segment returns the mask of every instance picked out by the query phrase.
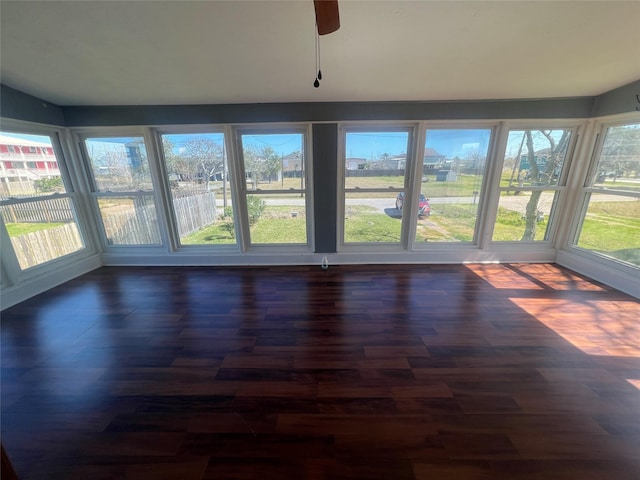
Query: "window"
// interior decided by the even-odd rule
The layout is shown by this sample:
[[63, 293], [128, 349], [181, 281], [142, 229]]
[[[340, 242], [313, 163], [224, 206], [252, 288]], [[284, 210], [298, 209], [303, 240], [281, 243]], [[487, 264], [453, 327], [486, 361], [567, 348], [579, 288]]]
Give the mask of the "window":
[[143, 137], [111, 137], [107, 138], [96, 137], [84, 139], [84, 145], [91, 176], [93, 192], [103, 225], [107, 245], [157, 245], [161, 243], [157, 217], [153, 194], [153, 187]]
[[584, 207], [574, 243], [579, 248], [640, 267], [640, 123], [635, 123], [605, 127], [601, 134], [599, 143], [596, 147], [598, 153], [584, 190]]
[[421, 173], [421, 189], [418, 210], [415, 241], [417, 246], [425, 242], [473, 242], [475, 237], [477, 215], [491, 137], [492, 129], [428, 129], [426, 133], [425, 149]]
[[[20, 268], [24, 270], [76, 252], [86, 247], [78, 228], [75, 206], [75, 196], [61, 175], [42, 177], [31, 171], [18, 169], [9, 171], [0, 171], [0, 213]], [[46, 143], [52, 148], [53, 137], [20, 133], [19, 138], [28, 143]], [[3, 137], [12, 137], [17, 134], [6, 132], [0, 132]], [[15, 137], [14, 142], [21, 141]]]
[[219, 133], [165, 134], [161, 135], [163, 152], [170, 190], [174, 216], [181, 245], [215, 245], [236, 244], [236, 230], [233, 212], [224, 134]]
[[310, 236], [308, 233], [310, 224], [307, 201], [307, 181], [308, 159], [306, 153], [305, 132], [284, 130], [275, 132], [244, 131], [240, 133], [240, 145], [242, 156], [242, 184], [244, 205], [242, 206], [248, 222], [250, 243], [255, 245], [280, 244], [308, 244]]
[[497, 214], [493, 234], [493, 241], [505, 241], [532, 242], [549, 240], [553, 218], [554, 208], [563, 185], [566, 160], [573, 134], [571, 129], [532, 129], [509, 131], [502, 167], [500, 181], [500, 195]]
[[343, 244], [401, 244], [402, 216], [406, 204], [405, 193], [409, 160], [411, 130], [404, 128], [398, 129], [348, 129], [345, 133], [344, 149], [343, 196], [344, 215], [343, 220]]

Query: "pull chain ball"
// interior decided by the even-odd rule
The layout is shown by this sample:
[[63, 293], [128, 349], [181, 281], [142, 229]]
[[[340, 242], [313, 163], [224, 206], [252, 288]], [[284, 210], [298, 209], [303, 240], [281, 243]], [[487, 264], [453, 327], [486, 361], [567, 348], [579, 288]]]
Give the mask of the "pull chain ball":
[[320, 85], [319, 79], [317, 78], [316, 78], [313, 84], [315, 88], [318, 88]]

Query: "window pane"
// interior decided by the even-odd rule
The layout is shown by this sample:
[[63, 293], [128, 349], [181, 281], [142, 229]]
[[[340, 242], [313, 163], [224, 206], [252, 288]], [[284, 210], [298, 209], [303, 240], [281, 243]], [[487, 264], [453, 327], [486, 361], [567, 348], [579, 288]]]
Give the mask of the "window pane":
[[502, 187], [557, 186], [566, 155], [572, 131], [559, 129], [555, 130], [549, 129], [547, 130], [515, 130], [509, 132], [500, 185]]
[[241, 141], [247, 194], [244, 198], [249, 223], [250, 243], [255, 244], [308, 244], [306, 209], [306, 161], [304, 157], [304, 133], [286, 133], [242, 134]]
[[579, 235], [577, 242], [578, 247], [589, 250], [621, 260], [635, 265], [640, 266], [640, 199], [632, 197], [625, 197], [596, 193], [590, 196], [588, 207]]
[[91, 138], [84, 140], [93, 173], [97, 191], [129, 192], [134, 191], [149, 191], [153, 190], [152, 182], [143, 137], [115, 137], [113, 138]]
[[236, 244], [235, 229], [231, 204], [231, 188], [229, 180], [223, 133], [206, 133], [204, 134], [174, 134], [162, 135], [163, 151], [180, 241], [183, 245], [220, 244]]
[[416, 231], [416, 242], [434, 241], [439, 242], [473, 242], [477, 212], [491, 134], [491, 129], [474, 129], [442, 130], [427, 130], [423, 163], [420, 206], [427, 204], [430, 208], [430, 215], [419, 216]]
[[500, 197], [497, 216], [493, 234], [493, 241], [542, 241], [547, 239], [548, 220], [557, 196], [556, 191], [527, 191], [525, 192], [502, 192]]
[[251, 194], [246, 196], [248, 215], [250, 227], [250, 236], [252, 244], [307, 244], [306, 228], [305, 199], [300, 193], [295, 194], [271, 195], [261, 195]]
[[298, 133], [286, 134], [242, 134], [242, 141], [243, 156], [247, 190], [301, 190], [305, 189], [305, 182], [304, 135]]
[[437, 203], [439, 199], [434, 201], [426, 200], [430, 203], [432, 216], [428, 217], [424, 216], [419, 216], [417, 221], [416, 236], [416, 242], [473, 242], [476, 222], [477, 203], [473, 204], [470, 198], [461, 198], [453, 203]]
[[368, 131], [366, 132], [350, 132], [346, 133], [345, 184], [345, 189], [362, 188], [374, 188], [378, 189], [391, 188], [404, 189], [409, 133], [405, 131], [377, 132]]
[[153, 197], [149, 195], [144, 196], [98, 197], [98, 203], [108, 244], [117, 245], [156, 245], [161, 244], [156, 213]]
[[20, 266], [23, 270], [80, 250], [85, 247], [78, 230], [74, 209], [70, 198], [57, 198], [46, 200], [20, 203], [0, 206], [0, 211], [9, 235]]
[[594, 186], [612, 189], [639, 192], [640, 188], [640, 123], [614, 127], [607, 130], [600, 157], [596, 169], [596, 175], [594, 181]]
[[[72, 198], [68, 196], [60, 171], [60, 167], [49, 136], [0, 132], [0, 199], [3, 203], [0, 210], [20, 266], [23, 270], [83, 249], [85, 246], [79, 232]], [[44, 200], [16, 202], [16, 199], [31, 199], [60, 193], [62, 198], [51, 198]]]
[[54, 153], [50, 137], [46, 136], [0, 132], [0, 199], [17, 198], [40, 196], [67, 192], [61, 176], [58, 161]]
[[345, 197], [345, 208], [344, 239], [345, 243], [399, 243], [401, 238], [402, 213], [398, 210], [399, 198], [404, 192], [383, 193], [381, 192], [357, 193], [346, 192]]

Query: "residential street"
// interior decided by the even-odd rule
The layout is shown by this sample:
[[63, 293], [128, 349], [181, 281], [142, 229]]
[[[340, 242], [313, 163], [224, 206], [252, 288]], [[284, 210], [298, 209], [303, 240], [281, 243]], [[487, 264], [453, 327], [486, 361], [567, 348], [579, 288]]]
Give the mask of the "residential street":
[[[374, 207], [382, 213], [391, 208], [395, 209], [395, 197], [389, 198], [359, 198], [346, 200], [346, 205], [361, 205], [365, 204]], [[501, 197], [501, 205], [506, 208], [523, 213], [524, 215], [529, 197], [528, 195], [519, 195], [517, 196], [507, 196]], [[469, 204], [474, 200], [470, 197], [434, 197], [436, 198], [429, 198], [430, 205], [435, 206], [445, 204]], [[290, 206], [300, 206], [304, 205], [304, 198], [266, 198], [267, 205]], [[540, 199], [539, 208], [545, 215], [549, 215], [552, 204], [553, 198], [553, 193], [543, 192]], [[623, 197], [615, 195], [599, 195], [593, 198], [596, 201], [634, 201], [633, 197]], [[219, 207], [223, 207], [223, 200], [219, 197], [216, 202]], [[230, 200], [227, 204], [231, 205]]]

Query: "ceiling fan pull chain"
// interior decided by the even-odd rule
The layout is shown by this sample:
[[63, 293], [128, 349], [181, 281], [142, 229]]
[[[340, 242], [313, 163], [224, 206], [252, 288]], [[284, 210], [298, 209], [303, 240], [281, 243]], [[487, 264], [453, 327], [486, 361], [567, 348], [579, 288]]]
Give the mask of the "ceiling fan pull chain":
[[320, 82], [318, 81], [322, 79], [322, 77], [320, 67], [320, 55], [319, 36], [317, 30], [317, 25], [316, 23], [315, 41], [316, 67], [317, 74], [313, 85], [316, 89], [320, 86]]
[[320, 38], [316, 28], [317, 48], [317, 66], [318, 72], [317, 76], [318, 80], [322, 80], [321, 63], [320, 39]]

